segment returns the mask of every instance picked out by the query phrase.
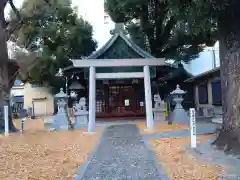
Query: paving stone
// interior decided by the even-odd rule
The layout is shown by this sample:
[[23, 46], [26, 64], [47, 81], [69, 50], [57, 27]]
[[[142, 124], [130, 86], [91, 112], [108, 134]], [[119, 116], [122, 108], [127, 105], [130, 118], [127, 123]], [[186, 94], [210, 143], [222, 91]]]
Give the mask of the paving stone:
[[156, 164], [156, 160], [149, 149], [145, 144], [142, 138], [136, 125], [134, 124], [126, 124], [124, 125], [113, 125], [108, 127], [103, 134], [101, 141], [95, 153], [91, 159], [81, 179], [84, 180], [162, 180], [167, 178], [162, 172]]

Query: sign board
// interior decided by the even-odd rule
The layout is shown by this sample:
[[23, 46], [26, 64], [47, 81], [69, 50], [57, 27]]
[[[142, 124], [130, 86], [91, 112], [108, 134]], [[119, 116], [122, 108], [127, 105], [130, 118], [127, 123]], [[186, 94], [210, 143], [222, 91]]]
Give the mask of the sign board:
[[190, 125], [191, 141], [191, 148], [196, 148], [196, 143], [197, 145], [196, 138], [196, 118], [195, 113], [196, 113], [194, 108], [190, 108]]
[[129, 104], [129, 99], [125, 99], [124, 102], [125, 106], [129, 106], [130, 102]]
[[140, 107], [143, 107], [144, 106], [144, 102], [141, 101], [140, 103]]

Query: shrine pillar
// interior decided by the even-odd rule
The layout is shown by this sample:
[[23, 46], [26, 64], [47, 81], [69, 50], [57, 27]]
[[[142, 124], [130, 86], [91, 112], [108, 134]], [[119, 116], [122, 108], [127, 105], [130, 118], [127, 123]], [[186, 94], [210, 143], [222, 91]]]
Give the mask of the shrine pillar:
[[144, 85], [145, 97], [146, 113], [146, 119], [147, 129], [151, 130], [152, 129], [154, 128], [153, 114], [152, 103], [151, 86], [150, 77], [150, 69], [148, 65], [145, 65], [144, 68]]
[[89, 71], [89, 116], [88, 120], [89, 118], [88, 127], [88, 133], [93, 133], [95, 130], [96, 111], [96, 71], [95, 67], [91, 66], [89, 69], [90, 73]]

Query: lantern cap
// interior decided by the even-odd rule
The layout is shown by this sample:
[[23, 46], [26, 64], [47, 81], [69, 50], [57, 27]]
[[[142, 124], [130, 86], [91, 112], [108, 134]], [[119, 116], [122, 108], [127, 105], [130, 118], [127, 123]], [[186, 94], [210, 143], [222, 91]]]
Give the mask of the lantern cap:
[[181, 90], [179, 85], [177, 83], [176, 89], [170, 93], [173, 95], [181, 95], [187, 93], [185, 91]]
[[60, 92], [54, 96], [57, 98], [67, 98], [69, 96], [63, 92], [63, 88], [60, 88]]

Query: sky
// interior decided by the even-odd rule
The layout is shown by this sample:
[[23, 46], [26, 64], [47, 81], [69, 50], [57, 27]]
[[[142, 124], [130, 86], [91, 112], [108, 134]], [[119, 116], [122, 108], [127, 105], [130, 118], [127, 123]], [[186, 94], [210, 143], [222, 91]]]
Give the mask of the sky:
[[[110, 38], [111, 37], [110, 32], [114, 27], [114, 23], [106, 24], [104, 24], [104, 0], [72, 0], [72, 5], [77, 8], [78, 12], [78, 15], [81, 16], [91, 24], [92, 24], [93, 28], [93, 35], [94, 39], [96, 39], [98, 43], [98, 49], [102, 47]], [[199, 57], [194, 60], [188, 65], [185, 66], [188, 70], [190, 72], [194, 75], [200, 74], [213, 68], [213, 53], [210, 47], [208, 50], [204, 51], [199, 54]], [[219, 65], [219, 59], [218, 42], [215, 47], [215, 51], [216, 63], [218, 67]], [[24, 0], [14, 0], [14, 2], [17, 8], [19, 8]], [[10, 9], [8, 6], [5, 11], [6, 15], [9, 11]]]

